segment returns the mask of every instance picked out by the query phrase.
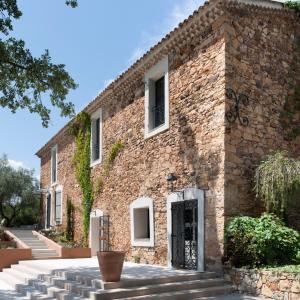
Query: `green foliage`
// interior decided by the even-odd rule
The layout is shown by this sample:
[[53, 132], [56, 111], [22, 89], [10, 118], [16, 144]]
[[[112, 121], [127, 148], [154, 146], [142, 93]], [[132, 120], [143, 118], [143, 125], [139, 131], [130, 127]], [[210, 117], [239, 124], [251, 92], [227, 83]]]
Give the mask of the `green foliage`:
[[300, 1], [286, 1], [284, 4], [284, 6], [288, 8], [293, 9], [300, 15]]
[[112, 166], [114, 161], [120, 152], [124, 147], [124, 146], [121, 141], [117, 141], [119, 142], [114, 143], [111, 147], [109, 152], [104, 162], [104, 174], [107, 176]]
[[74, 214], [75, 208], [72, 202], [72, 201], [68, 195], [67, 198], [67, 220], [66, 235], [66, 239], [69, 241], [74, 241]]
[[40, 233], [62, 246], [68, 248], [81, 248], [86, 246], [84, 241], [80, 241], [80, 242], [68, 239], [67, 234], [61, 231], [59, 231], [55, 229], [51, 229], [49, 230], [41, 230]]
[[94, 194], [95, 196], [99, 196], [102, 192], [103, 190], [104, 182], [102, 177], [99, 177], [97, 180], [96, 186]]
[[104, 176], [103, 178], [101, 175], [98, 179], [95, 192], [95, 196], [99, 196], [103, 190], [104, 184], [104, 178], [107, 177], [111, 169], [116, 158], [120, 152], [121, 152], [124, 147], [124, 146], [121, 141], [117, 141], [119, 142], [114, 143], [111, 147], [104, 162], [103, 171], [104, 169]]
[[85, 112], [80, 112], [77, 116], [70, 128], [70, 133], [74, 135], [75, 137], [76, 148], [73, 160], [75, 168], [75, 173], [76, 179], [80, 186], [83, 196], [82, 204], [83, 208], [83, 230], [85, 243], [87, 244], [88, 242], [90, 215], [93, 203], [93, 188], [90, 173], [91, 173], [90, 164], [90, 158], [91, 127], [91, 120], [89, 115]]
[[72, 7], [73, 8], [77, 7], [78, 5], [78, 1], [76, 0], [67, 0], [66, 3], [68, 5]]
[[300, 233], [283, 225], [282, 221], [274, 215], [269, 214], [265, 214], [259, 218], [245, 217], [237, 217], [230, 220], [225, 229], [226, 255], [226, 259], [232, 263], [236, 267], [247, 266], [256, 267], [254, 266], [274, 265], [278, 265], [298, 263], [297, 258], [297, 254], [300, 249]]
[[300, 264], [295, 264], [297, 265], [292, 265], [276, 266], [272, 266], [264, 268], [262, 269], [265, 270], [273, 272], [277, 272], [292, 273], [300, 273]]
[[[47, 127], [50, 119], [50, 112], [49, 105], [45, 105], [42, 100], [43, 96], [49, 98], [51, 105], [60, 109], [62, 116], [74, 116], [74, 105], [70, 102], [66, 102], [66, 97], [69, 91], [78, 87], [66, 70], [64, 64], [52, 64], [50, 55], [47, 49], [40, 57], [33, 57], [29, 49], [25, 48], [25, 42], [8, 36], [13, 29], [13, 21], [20, 18], [22, 14], [17, 5], [17, 0], [0, 0], [0, 31], [8, 38], [0, 38], [0, 106], [7, 108], [14, 113], [16, 110], [27, 108], [30, 112], [39, 114], [42, 120], [43, 126]], [[67, 5], [74, 7], [78, 4], [76, 0], [66, 1]]]
[[266, 207], [267, 212], [274, 213], [284, 220], [288, 204], [291, 199], [298, 201], [294, 197], [300, 186], [300, 160], [287, 157], [287, 152], [283, 151], [278, 151], [266, 157], [260, 164], [256, 170], [255, 177], [255, 189], [257, 197], [263, 201]]
[[33, 171], [21, 168], [16, 170], [10, 166], [6, 156], [3, 156], [0, 160], [0, 219], [4, 219], [6, 222], [6, 226], [30, 225], [33, 224], [38, 223], [40, 214], [39, 211], [39, 197], [36, 192], [37, 192], [39, 185], [33, 174]]

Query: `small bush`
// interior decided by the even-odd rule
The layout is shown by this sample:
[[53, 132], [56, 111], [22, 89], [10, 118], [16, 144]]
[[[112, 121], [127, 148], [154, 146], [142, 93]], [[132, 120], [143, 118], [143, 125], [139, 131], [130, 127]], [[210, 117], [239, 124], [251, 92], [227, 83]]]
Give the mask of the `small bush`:
[[300, 251], [300, 236], [299, 232], [285, 226], [281, 220], [272, 214], [265, 214], [259, 218], [245, 217], [237, 217], [232, 219], [227, 225], [225, 229], [226, 253], [226, 260], [230, 262], [237, 267], [246, 266], [257, 267], [255, 266], [276, 265], [291, 264], [299, 262], [298, 252]]

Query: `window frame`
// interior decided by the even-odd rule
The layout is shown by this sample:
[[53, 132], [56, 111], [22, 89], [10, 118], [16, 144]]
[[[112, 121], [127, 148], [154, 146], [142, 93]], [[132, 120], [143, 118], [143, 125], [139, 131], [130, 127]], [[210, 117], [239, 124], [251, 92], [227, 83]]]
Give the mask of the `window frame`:
[[[168, 57], [165, 57], [159, 62], [149, 70], [146, 73], [144, 78], [145, 82], [145, 108], [144, 135], [145, 139], [149, 138], [162, 132], [169, 128], [169, 74]], [[157, 127], [152, 128], [151, 112], [151, 100], [155, 91], [154, 83], [162, 78], [164, 76], [164, 95], [165, 99], [164, 114], [164, 123]]]
[[[103, 152], [102, 147], [103, 142], [102, 131], [103, 118], [102, 115], [102, 110], [103, 109], [99, 108], [91, 115], [91, 142], [90, 146], [91, 150], [91, 157], [90, 166], [93, 167], [96, 165], [101, 163], [102, 161], [102, 156]], [[94, 127], [93, 122], [98, 119], [99, 119], [99, 157], [97, 160], [93, 160], [94, 152], [93, 142], [94, 136]]]
[[[154, 207], [154, 203], [152, 199], [148, 197], [140, 197], [130, 204], [130, 213], [131, 235], [131, 245], [134, 247], [154, 247]], [[135, 218], [134, 210], [139, 209], [143, 209], [141, 208], [145, 208], [149, 209], [149, 237], [148, 239], [142, 238], [139, 239], [135, 238], [135, 223], [134, 216]]]
[[[63, 188], [60, 186], [58, 186], [54, 191], [54, 221], [56, 225], [61, 225], [63, 222]], [[56, 211], [57, 207], [56, 202], [56, 194], [59, 193], [61, 194], [60, 198], [60, 221], [57, 221], [57, 215]]]
[[[57, 144], [51, 147], [51, 175], [50, 173], [51, 179], [51, 185], [55, 185], [57, 183], [58, 173], [58, 149]], [[55, 150], [55, 160], [56, 158], [55, 168], [56, 172], [55, 181], [53, 181], [53, 153]]]

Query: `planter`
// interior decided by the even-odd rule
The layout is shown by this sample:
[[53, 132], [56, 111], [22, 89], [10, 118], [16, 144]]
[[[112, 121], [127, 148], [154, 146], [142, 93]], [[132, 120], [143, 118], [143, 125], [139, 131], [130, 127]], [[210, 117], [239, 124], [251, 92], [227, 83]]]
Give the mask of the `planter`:
[[31, 260], [32, 258], [32, 256], [31, 249], [0, 249], [0, 258], [1, 256], [0, 263], [0, 272], [1, 272], [3, 268], [7, 268], [14, 264], [18, 263], [21, 260]]
[[61, 248], [60, 257], [63, 258], [90, 258], [91, 256], [91, 249], [89, 248], [69, 248], [63, 247]]
[[121, 251], [100, 251], [102, 252], [97, 252], [97, 255], [100, 269], [102, 277], [103, 282], [116, 282], [120, 281], [125, 256], [125, 252]]

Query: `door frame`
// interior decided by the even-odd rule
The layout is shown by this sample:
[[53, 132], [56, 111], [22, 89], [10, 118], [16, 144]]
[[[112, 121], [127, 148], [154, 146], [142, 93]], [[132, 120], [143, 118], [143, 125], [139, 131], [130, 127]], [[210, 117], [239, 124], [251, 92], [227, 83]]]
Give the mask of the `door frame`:
[[96, 254], [100, 249], [100, 239], [99, 241], [100, 233], [100, 217], [103, 216], [103, 211], [99, 209], [94, 209], [96, 210], [91, 211], [90, 215], [90, 219], [89, 238], [89, 246], [91, 249], [91, 255], [93, 256], [97, 255]]
[[204, 191], [200, 189], [196, 188], [187, 188], [182, 190], [182, 193], [180, 192], [170, 194], [167, 198], [167, 232], [168, 248], [168, 252], [167, 257], [168, 267], [172, 268], [172, 210], [171, 212], [172, 203], [182, 201], [191, 200], [195, 199], [198, 200], [198, 245], [197, 262], [198, 260], [197, 269], [198, 272], [204, 272], [204, 212]]

